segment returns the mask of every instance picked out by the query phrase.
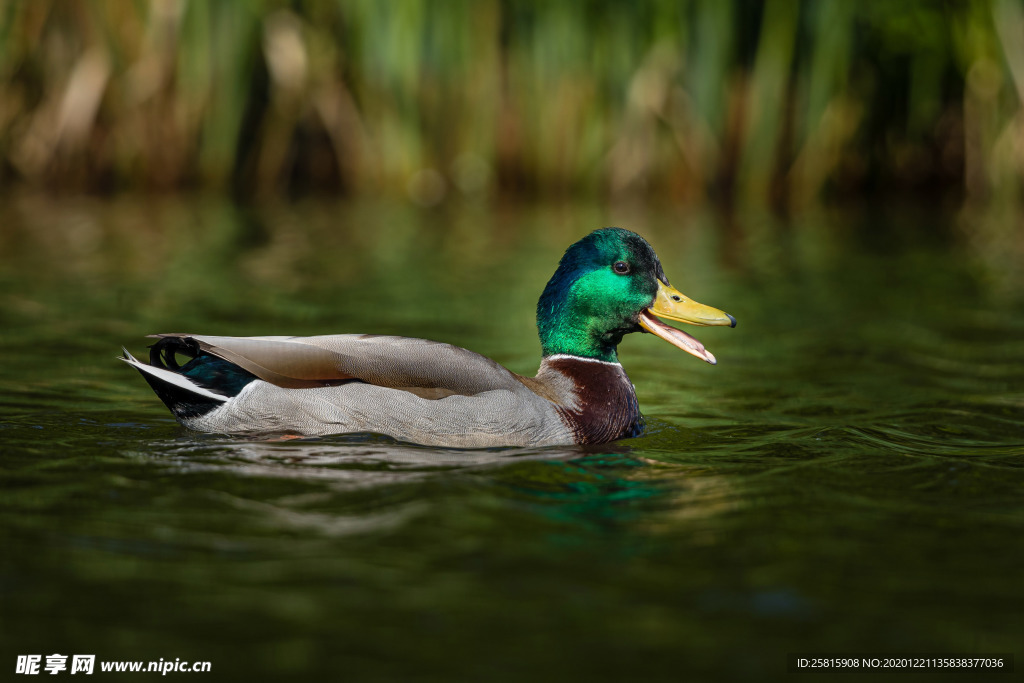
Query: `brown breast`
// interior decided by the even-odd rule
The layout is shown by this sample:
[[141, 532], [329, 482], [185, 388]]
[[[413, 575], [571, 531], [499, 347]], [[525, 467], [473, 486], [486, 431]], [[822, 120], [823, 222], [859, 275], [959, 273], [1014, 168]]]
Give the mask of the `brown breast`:
[[[566, 356], [555, 356], [545, 359], [536, 380], [547, 386], [549, 398], [554, 398], [560, 415], [572, 431], [579, 444], [597, 444], [638, 435], [642, 432], [642, 420], [633, 385], [620, 365], [593, 361]], [[556, 372], [561, 378], [551, 374]]]

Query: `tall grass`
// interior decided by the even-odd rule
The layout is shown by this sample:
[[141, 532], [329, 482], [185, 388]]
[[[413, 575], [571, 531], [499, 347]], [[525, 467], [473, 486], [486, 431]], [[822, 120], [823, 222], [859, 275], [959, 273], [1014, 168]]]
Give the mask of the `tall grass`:
[[549, 2], [522, 0], [238, 0], [0, 0], [0, 183], [90, 190], [213, 187], [260, 194], [311, 189], [404, 195], [428, 205], [452, 195], [480, 197], [501, 193], [576, 194], [662, 194], [677, 198], [802, 204], [827, 196], [890, 187], [959, 193], [978, 199], [1018, 193], [1024, 173], [1024, 12], [1018, 0], [983, 2], [851, 2], [847, 0], [678, 0]]

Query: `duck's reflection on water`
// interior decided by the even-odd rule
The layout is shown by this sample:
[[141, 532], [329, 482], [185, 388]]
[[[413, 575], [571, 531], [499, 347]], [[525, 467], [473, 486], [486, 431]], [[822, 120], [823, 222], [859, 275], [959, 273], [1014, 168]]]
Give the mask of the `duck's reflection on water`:
[[[210, 503], [229, 508], [281, 530], [302, 528], [333, 536], [363, 533], [398, 526], [424, 515], [448, 516], [456, 508], [484, 515], [538, 515], [549, 520], [602, 529], [634, 517], [644, 501], [653, 502], [667, 494], [664, 480], [647, 472], [651, 465], [633, 454], [629, 443], [606, 444], [600, 447], [516, 448], [468, 450], [419, 447], [372, 435], [350, 435], [320, 439], [250, 440], [191, 435], [163, 442], [143, 457], [157, 458], [182, 477], [180, 484], [192, 491], [199, 480]], [[237, 485], [214, 484], [211, 478], [225, 476], [235, 480]]]
[[324, 438], [296, 439], [271, 438], [251, 440], [191, 435], [163, 443], [156, 451], [157, 458], [168, 459], [187, 469], [226, 469], [249, 475], [326, 479], [372, 484], [376, 478], [382, 483], [414, 479], [440, 472], [496, 467], [522, 461], [565, 461], [600, 453], [629, 453], [629, 447], [620, 444], [604, 445], [599, 452], [585, 447], [467, 449], [425, 447], [396, 441], [375, 435], [348, 435]]

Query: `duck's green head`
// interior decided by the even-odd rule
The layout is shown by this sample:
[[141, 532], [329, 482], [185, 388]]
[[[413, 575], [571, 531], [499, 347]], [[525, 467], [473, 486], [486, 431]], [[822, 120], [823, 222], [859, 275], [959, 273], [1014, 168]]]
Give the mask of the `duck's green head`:
[[617, 363], [617, 346], [624, 335], [632, 332], [647, 331], [712, 364], [717, 361], [694, 337], [656, 320], [658, 316], [699, 325], [735, 325], [735, 319], [722, 311], [697, 303], [670, 286], [657, 256], [645, 239], [630, 231], [618, 228], [605, 228], [593, 232], [568, 248], [538, 302], [537, 319], [543, 355], [567, 354]]

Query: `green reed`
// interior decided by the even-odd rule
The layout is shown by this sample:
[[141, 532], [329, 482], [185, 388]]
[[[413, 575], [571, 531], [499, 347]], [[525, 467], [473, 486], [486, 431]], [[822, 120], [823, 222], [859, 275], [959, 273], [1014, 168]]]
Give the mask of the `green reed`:
[[1024, 129], [1019, 125], [1024, 79], [1024, 11], [1017, 0], [970, 3], [738, 0], [553, 3], [523, 0], [326, 0], [237, 2], [226, 0], [0, 0], [0, 183], [83, 189], [165, 189], [215, 187], [259, 194], [318, 189], [408, 196], [426, 206], [452, 196], [482, 197], [499, 193], [661, 195], [802, 205], [828, 194], [899, 186], [929, 192], [962, 188], [970, 198], [1015, 195], [1024, 169]]

